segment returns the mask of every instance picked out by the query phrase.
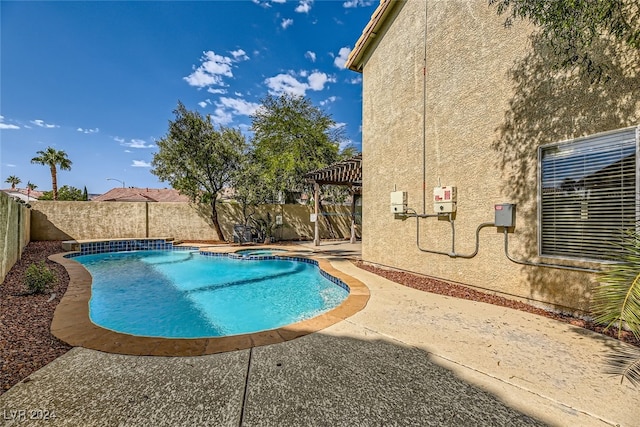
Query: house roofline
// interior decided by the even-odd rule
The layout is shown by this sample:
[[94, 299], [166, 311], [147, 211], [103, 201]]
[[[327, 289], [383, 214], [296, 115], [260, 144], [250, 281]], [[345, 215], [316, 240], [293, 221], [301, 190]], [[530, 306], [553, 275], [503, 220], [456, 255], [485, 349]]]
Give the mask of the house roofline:
[[361, 35], [357, 41], [354, 48], [349, 55], [345, 67], [353, 71], [362, 73], [363, 67], [363, 61], [364, 55], [368, 48], [372, 43], [374, 38], [377, 36], [377, 32], [384, 23], [391, 10], [393, 5], [399, 1], [397, 0], [381, 0], [380, 3], [373, 13], [369, 22], [364, 29]]

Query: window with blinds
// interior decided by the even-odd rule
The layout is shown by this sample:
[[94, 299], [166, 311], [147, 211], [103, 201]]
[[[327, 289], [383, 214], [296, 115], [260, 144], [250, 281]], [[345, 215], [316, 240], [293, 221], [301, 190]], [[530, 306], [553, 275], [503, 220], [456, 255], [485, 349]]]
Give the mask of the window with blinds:
[[616, 246], [625, 230], [636, 228], [638, 217], [638, 191], [637, 162], [640, 127], [634, 127], [541, 147], [539, 151], [540, 171], [540, 255], [545, 256], [557, 256], [571, 258], [602, 260], [615, 260], [618, 250]]

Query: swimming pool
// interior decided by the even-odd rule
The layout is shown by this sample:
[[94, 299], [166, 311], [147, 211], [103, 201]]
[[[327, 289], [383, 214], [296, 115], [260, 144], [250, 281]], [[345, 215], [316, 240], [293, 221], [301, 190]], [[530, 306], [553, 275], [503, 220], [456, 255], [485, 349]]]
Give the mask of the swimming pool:
[[92, 294], [89, 304], [89, 314], [92, 322], [104, 328], [136, 336], [176, 338], [220, 337], [268, 330], [315, 317], [338, 306], [349, 294], [347, 286], [324, 276], [314, 263], [291, 259], [270, 259], [266, 260], [236, 259], [225, 256], [206, 256], [196, 251], [145, 251], [108, 253], [74, 256], [74, 260], [80, 262], [92, 275]]

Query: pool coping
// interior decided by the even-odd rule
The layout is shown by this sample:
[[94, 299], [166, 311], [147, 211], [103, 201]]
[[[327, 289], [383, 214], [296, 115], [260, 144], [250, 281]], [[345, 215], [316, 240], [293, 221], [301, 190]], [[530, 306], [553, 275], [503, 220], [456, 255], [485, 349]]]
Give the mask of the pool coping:
[[[91, 322], [89, 315], [89, 301], [91, 297], [92, 276], [79, 262], [65, 256], [76, 252], [67, 252], [51, 255], [49, 259], [62, 265], [69, 275], [69, 286], [55, 310], [50, 330], [54, 336], [69, 345], [97, 350], [109, 353], [146, 356], [194, 356], [214, 354], [285, 342], [319, 331], [344, 320], [365, 308], [370, 296], [369, 288], [362, 282], [334, 268], [328, 260], [305, 253], [289, 251], [281, 252], [282, 256], [304, 258], [316, 261], [320, 269], [345, 283], [350, 289], [348, 297], [337, 307], [316, 317], [275, 329], [246, 334], [220, 337], [198, 338], [164, 338], [136, 336], [117, 332], [103, 328]], [[216, 247], [215, 252], [233, 253], [240, 248], [230, 246], [226, 251]]]

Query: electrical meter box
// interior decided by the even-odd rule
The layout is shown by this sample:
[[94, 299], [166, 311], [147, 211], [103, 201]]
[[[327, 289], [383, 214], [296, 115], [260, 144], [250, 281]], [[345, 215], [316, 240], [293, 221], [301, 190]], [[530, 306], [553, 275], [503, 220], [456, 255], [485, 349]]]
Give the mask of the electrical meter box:
[[494, 208], [495, 208], [495, 226], [500, 227], [507, 227], [507, 228], [515, 226], [515, 204], [504, 203], [502, 204], [496, 204]]
[[396, 214], [403, 214], [407, 212], [407, 192], [403, 191], [395, 191], [391, 193], [390, 201], [391, 203], [391, 213]]
[[450, 186], [445, 186], [441, 187], [435, 187], [433, 193], [434, 212], [439, 213], [451, 213], [456, 211], [457, 199], [457, 188]]

